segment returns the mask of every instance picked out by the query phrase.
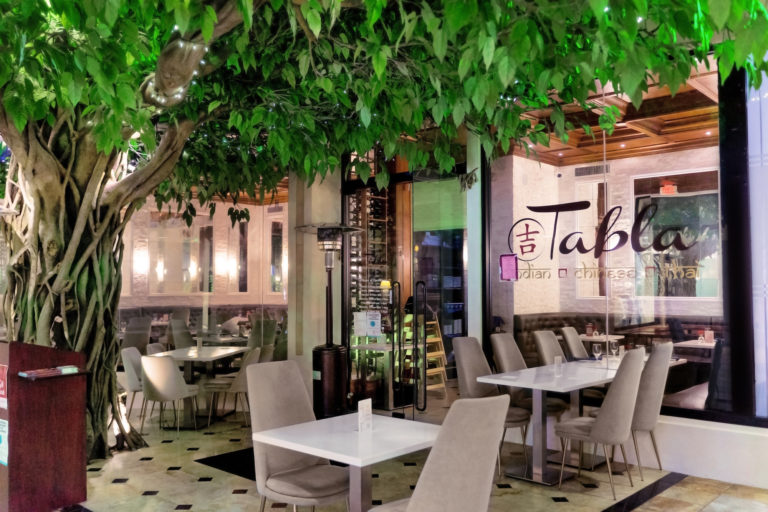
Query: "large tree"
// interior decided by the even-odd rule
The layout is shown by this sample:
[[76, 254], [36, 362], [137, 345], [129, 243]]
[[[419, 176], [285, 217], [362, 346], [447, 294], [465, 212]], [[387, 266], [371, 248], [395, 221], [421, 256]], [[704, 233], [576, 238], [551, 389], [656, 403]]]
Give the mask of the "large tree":
[[[160, 205], [176, 200], [187, 217], [193, 216], [192, 189], [203, 204], [215, 196], [257, 195], [271, 189], [292, 171], [310, 180], [337, 169], [342, 153], [361, 154], [378, 145], [387, 158], [400, 154], [415, 168], [432, 160], [443, 170], [453, 167], [451, 146], [460, 126], [476, 134], [489, 155], [518, 143], [546, 143], [551, 132], [566, 140], [572, 126], [561, 106], [574, 103], [599, 114], [601, 127], [610, 131], [618, 111], [587, 101], [599, 84], [609, 84], [638, 105], [649, 83], [669, 85], [674, 91], [685, 82], [692, 67], [714, 51], [722, 77], [741, 67], [756, 84], [766, 66], [763, 57], [768, 49], [768, 14], [759, 0], [512, 0], [388, 0], [101, 0], [0, 0], [0, 135], [11, 149], [4, 203], [11, 212], [1, 221], [10, 256], [4, 313], [9, 339], [86, 352], [88, 365], [88, 443], [90, 457], [107, 455], [107, 422], [117, 403], [115, 369], [118, 351], [116, 332], [124, 229], [132, 214], [153, 192]], [[547, 119], [532, 122], [525, 112], [546, 109], [551, 113]], [[142, 442], [134, 431], [123, 432], [130, 445]], [[364, 178], [366, 165], [352, 160]], [[234, 217], [247, 215], [235, 207]]]

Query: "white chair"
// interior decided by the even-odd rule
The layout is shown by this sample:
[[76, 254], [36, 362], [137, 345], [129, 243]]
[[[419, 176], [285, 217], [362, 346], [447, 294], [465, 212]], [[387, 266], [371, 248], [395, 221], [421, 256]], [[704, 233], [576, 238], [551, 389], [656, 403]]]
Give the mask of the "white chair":
[[499, 396], [475, 399], [460, 399], [455, 401], [448, 412], [418, 480], [411, 498], [390, 503], [371, 509], [371, 512], [454, 512], [487, 511], [492, 489], [496, 449], [502, 439], [504, 422], [509, 403], [509, 395]]
[[173, 358], [169, 356], [143, 356], [141, 360], [142, 372], [142, 383], [145, 400], [142, 406], [140, 431], [143, 431], [147, 401], [160, 402], [160, 420], [162, 424], [163, 403], [172, 402], [178, 435], [179, 427], [179, 416], [176, 402], [186, 398], [194, 398], [198, 392], [198, 386], [186, 383]]
[[540, 361], [542, 365], [550, 365], [555, 364], [555, 357], [559, 355], [562, 359], [562, 363], [566, 361], [564, 353], [553, 331], [534, 331], [533, 335]]
[[212, 394], [209, 410], [208, 426], [210, 426], [213, 411], [217, 408], [218, 396], [221, 392], [225, 394], [224, 407], [226, 407], [226, 393], [234, 394], [235, 400], [234, 411], [236, 411], [238, 403], [238, 398], [242, 399], [244, 425], [248, 425], [247, 414], [247, 381], [245, 368], [250, 365], [258, 363], [261, 349], [255, 348], [247, 353], [242, 360], [240, 369], [234, 376], [234, 378], [226, 377], [209, 380], [204, 384], [204, 389]]
[[[261, 443], [253, 442], [257, 489], [261, 497], [260, 512], [264, 511], [267, 499], [292, 504], [295, 512], [297, 506], [320, 506], [348, 499], [349, 491], [349, 473], [347, 468], [330, 465], [326, 459]], [[256, 432], [315, 420], [312, 403], [297, 363], [291, 360], [253, 365], [249, 365], [246, 369], [252, 431]]]
[[141, 377], [142, 373], [141, 364], [141, 355], [139, 351], [136, 347], [129, 347], [121, 349], [121, 356], [123, 364], [125, 376], [125, 382], [126, 392], [131, 392], [131, 397], [130, 404], [127, 411], [127, 418], [129, 418], [134, 404], [136, 393], [142, 391], [142, 384]]
[[636, 436], [636, 432], [648, 432], [650, 436], [660, 471], [662, 466], [654, 432], [659, 417], [667, 379], [671, 357], [673, 352], [673, 344], [669, 342], [655, 345], [643, 370], [640, 382], [638, 395], [634, 411], [631, 430], [641, 480], [644, 480], [642, 470], [640, 454]]
[[561, 331], [571, 356], [571, 359], [588, 359], [589, 355], [576, 329], [571, 326], [566, 326], [561, 328]]
[[[472, 337], [458, 337], [453, 340], [453, 348], [455, 353], [459, 387], [459, 393], [462, 398], [479, 398], [491, 396], [496, 396], [500, 394], [498, 387], [492, 384], [481, 383], [477, 381], [478, 377], [491, 374], [491, 370], [487, 360], [477, 339]], [[509, 406], [504, 427], [504, 435], [508, 428], [521, 428], [521, 433], [523, 453], [527, 464], [527, 453], [526, 446], [527, 428], [530, 418], [530, 411], [519, 407]], [[499, 475], [501, 472], [501, 450], [502, 446], [500, 442], [499, 447]]]
[[[624, 444], [630, 437], [633, 412], [635, 407], [640, 379], [643, 368], [644, 351], [637, 349], [626, 352], [621, 362], [610, 387], [607, 392], [597, 417], [582, 417], [565, 420], [555, 425], [555, 435], [561, 438], [562, 453], [566, 455], [570, 440], [580, 441], [579, 452], [580, 462], [584, 442], [602, 444], [614, 500], [616, 499], [611, 466], [607, 446], [620, 446], [624, 460], [627, 460]], [[562, 460], [559, 486], [561, 486], [566, 456]], [[627, 462], [627, 474], [630, 484], [633, 485], [631, 474]], [[579, 475], [581, 467], [579, 463]]]

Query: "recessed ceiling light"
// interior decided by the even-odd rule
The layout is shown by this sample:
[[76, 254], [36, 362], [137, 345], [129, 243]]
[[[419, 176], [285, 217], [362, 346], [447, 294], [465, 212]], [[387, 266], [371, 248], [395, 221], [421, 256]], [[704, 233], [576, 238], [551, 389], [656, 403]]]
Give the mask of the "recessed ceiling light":
[[532, 145], [534, 144], [530, 143], [528, 145], [529, 148], [531, 148], [534, 146]]
[[711, 134], [711, 131], [706, 131], [705, 135], [708, 136], [712, 135]]
[[564, 153], [560, 152], [559, 151], [558, 156], [562, 157], [564, 155], [562, 154]]
[[625, 146], [625, 143], [621, 143], [620, 146], [621, 148], [625, 148], [626, 144]]

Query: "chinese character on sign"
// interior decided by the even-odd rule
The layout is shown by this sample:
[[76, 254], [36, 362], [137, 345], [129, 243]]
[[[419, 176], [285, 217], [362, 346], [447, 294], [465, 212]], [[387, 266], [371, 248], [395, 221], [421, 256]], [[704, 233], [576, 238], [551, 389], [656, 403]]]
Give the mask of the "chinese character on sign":
[[519, 237], [525, 237], [518, 241], [520, 249], [522, 254], [529, 254], [534, 252], [536, 247], [535, 241], [535, 237], [532, 236], [540, 233], [540, 231], [532, 231], [530, 227], [530, 223], [524, 223], [525, 231], [514, 236]]
[[518, 259], [522, 261], [530, 261], [536, 259], [540, 254], [545, 243], [543, 239], [545, 233], [541, 224], [537, 221], [531, 218], [524, 218], [515, 222], [510, 231], [508, 237], [508, 244], [511, 252], [518, 254]]

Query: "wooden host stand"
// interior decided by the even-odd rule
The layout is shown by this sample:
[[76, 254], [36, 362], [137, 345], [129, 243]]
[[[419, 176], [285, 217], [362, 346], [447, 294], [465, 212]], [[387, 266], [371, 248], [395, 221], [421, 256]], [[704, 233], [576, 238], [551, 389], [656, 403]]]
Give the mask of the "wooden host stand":
[[76, 364], [82, 370], [85, 366], [85, 358], [83, 354], [16, 342], [10, 343], [0, 341], [0, 365], [7, 366], [7, 408], [0, 407], [0, 420], [7, 421], [7, 439], [2, 439], [8, 448], [7, 465], [0, 464], [0, 510], [12, 512], [28, 512], [47, 511], [79, 503], [86, 500], [86, 452], [85, 417], [86, 375], [81, 373], [28, 380], [17, 375], [21, 371]]

